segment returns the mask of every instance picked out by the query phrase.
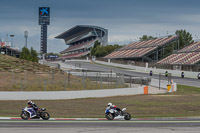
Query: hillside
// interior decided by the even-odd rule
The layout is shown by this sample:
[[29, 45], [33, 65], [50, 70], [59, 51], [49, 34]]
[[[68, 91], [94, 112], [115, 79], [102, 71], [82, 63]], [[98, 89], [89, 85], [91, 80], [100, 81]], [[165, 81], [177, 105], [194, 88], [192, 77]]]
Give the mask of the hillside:
[[39, 64], [39, 63], [29, 61], [25, 60], [23, 60], [13, 57], [5, 55], [0, 54], [0, 72], [12, 71], [12, 70], [16, 72], [23, 72], [25, 70], [32, 72], [47, 72], [51, 71], [51, 68], [48, 66]]
[[[117, 86], [114, 84], [110, 85], [106, 84], [100, 85], [100, 83], [93, 82], [89, 79], [85, 79], [68, 74], [59, 69], [55, 68], [51, 68], [48, 66], [39, 64], [39, 63], [23, 60], [5, 55], [0, 55], [0, 91], [51, 91], [72, 90], [77, 90], [98, 89], [107, 89], [114, 88]], [[118, 86], [120, 88], [124, 88], [127, 86], [123, 84]], [[85, 85], [82, 84], [84, 83]]]

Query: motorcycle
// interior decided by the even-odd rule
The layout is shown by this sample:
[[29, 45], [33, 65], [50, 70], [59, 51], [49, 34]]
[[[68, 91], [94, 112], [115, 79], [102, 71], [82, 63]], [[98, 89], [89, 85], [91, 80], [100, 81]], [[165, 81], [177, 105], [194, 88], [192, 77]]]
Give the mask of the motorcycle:
[[44, 120], [48, 120], [50, 117], [49, 113], [44, 111], [46, 111], [46, 109], [44, 108], [38, 109], [37, 112], [32, 108], [24, 107], [26, 108], [22, 109], [22, 111], [21, 115], [20, 115], [23, 120], [34, 119], [38, 119], [42, 118]]
[[126, 120], [130, 120], [131, 119], [131, 115], [127, 112], [125, 112], [126, 110], [126, 108], [123, 108], [121, 112], [120, 110], [120, 112], [115, 109], [110, 109], [108, 106], [105, 111], [105, 117], [109, 120], [113, 120], [115, 117], [120, 116], [124, 116], [125, 121]]

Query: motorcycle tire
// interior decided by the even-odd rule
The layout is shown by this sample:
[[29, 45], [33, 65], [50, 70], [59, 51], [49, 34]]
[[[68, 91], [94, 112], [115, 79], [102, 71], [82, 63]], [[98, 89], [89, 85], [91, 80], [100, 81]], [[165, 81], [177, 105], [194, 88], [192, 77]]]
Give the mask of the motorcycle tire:
[[109, 113], [105, 114], [105, 117], [109, 120], [113, 120], [114, 118], [113, 114]]
[[41, 118], [44, 120], [48, 120], [50, 117], [49, 113], [45, 112], [42, 112], [41, 114]]
[[22, 112], [21, 115], [20, 115], [23, 120], [28, 120], [30, 118], [30, 114], [27, 112]]
[[126, 112], [125, 114], [124, 112], [124, 119], [126, 120], [130, 120], [131, 119], [131, 115], [130, 114]]

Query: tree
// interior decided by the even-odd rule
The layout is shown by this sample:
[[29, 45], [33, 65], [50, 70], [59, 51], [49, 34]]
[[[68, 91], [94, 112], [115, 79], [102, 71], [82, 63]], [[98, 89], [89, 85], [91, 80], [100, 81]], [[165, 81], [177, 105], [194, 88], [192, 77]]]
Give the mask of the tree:
[[20, 54], [20, 59], [31, 60], [31, 55], [29, 49], [25, 47], [24, 48], [23, 46], [22, 51]]
[[185, 30], [181, 30], [183, 29], [179, 30], [176, 30], [175, 34], [178, 35], [179, 39], [179, 49], [183, 48], [184, 47], [189, 45], [194, 42], [192, 36], [193, 35]]
[[36, 62], [38, 61], [37, 54], [37, 53], [31, 46], [31, 52], [29, 49], [25, 47], [24, 48], [23, 46], [22, 51], [20, 54], [20, 59], [23, 59], [31, 61]]
[[102, 57], [103, 57], [111, 53], [115, 50], [120, 48], [123, 46], [116, 45], [118, 44], [112, 45], [108, 45], [104, 46], [100, 45], [100, 43], [99, 42], [95, 42], [94, 46], [91, 50], [91, 56]]
[[31, 53], [30, 51], [31, 57], [31, 61], [36, 62], [38, 62], [38, 59], [36, 50], [34, 50], [31, 46]]
[[156, 38], [151, 36], [145, 35], [144, 35], [138, 39], [140, 39], [140, 41], [145, 41], [153, 39], [157, 39]]
[[94, 44], [94, 45], [91, 50], [91, 56], [94, 56], [97, 50], [97, 47], [100, 46], [100, 42], [98, 41], [97, 40]]

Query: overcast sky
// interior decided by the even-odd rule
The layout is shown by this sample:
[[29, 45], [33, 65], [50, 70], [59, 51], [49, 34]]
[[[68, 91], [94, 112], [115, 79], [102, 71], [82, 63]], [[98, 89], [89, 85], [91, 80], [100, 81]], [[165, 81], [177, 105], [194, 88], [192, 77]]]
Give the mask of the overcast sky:
[[108, 29], [109, 44], [127, 44], [138, 39], [145, 34], [153, 36], [164, 36], [168, 34], [174, 34], [177, 29], [185, 29], [192, 34], [194, 39], [200, 39], [200, 7], [199, 9], [200, 1], [198, 0], [128, 0], [0, 0], [0, 38], [7, 40], [6, 35], [14, 34], [14, 46], [21, 48], [25, 45], [24, 31], [28, 31], [29, 35], [28, 40], [28, 47], [32, 47], [38, 51], [40, 48], [40, 32], [41, 28], [38, 24], [38, 7], [49, 6], [50, 8], [50, 24], [48, 27], [48, 52], [59, 52], [67, 47], [63, 40], [53, 38], [54, 37], [76, 25], [93, 25], [102, 27]]

